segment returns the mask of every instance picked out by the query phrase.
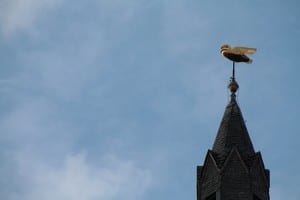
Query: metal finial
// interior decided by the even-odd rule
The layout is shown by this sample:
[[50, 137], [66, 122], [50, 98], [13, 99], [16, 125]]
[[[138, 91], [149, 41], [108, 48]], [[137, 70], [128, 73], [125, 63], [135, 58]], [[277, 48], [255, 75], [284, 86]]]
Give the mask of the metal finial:
[[229, 90], [230, 88], [231, 93], [234, 93], [232, 94], [236, 93], [237, 89], [238, 91], [239, 86], [235, 79], [233, 78], [232, 78], [228, 86]]

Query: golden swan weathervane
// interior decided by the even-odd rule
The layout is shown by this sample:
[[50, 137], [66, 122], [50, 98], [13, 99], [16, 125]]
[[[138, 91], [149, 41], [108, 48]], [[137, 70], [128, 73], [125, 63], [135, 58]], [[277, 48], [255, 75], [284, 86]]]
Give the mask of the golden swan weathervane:
[[253, 54], [256, 52], [256, 48], [242, 47], [232, 47], [226, 44], [221, 46], [221, 54], [225, 57], [233, 62], [233, 74], [231, 80], [231, 81], [228, 87], [229, 87], [232, 93], [235, 93], [239, 87], [236, 81], [235, 80], [235, 62], [243, 62], [249, 64], [253, 63], [252, 62], [252, 58], [251, 60], [246, 54]]

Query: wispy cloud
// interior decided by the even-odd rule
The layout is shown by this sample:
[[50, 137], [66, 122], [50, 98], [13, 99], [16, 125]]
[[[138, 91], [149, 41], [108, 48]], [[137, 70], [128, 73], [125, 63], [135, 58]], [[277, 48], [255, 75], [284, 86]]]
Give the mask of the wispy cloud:
[[113, 156], [109, 156], [104, 159], [102, 164], [96, 164], [88, 160], [84, 154], [67, 155], [61, 163], [54, 166], [52, 166], [42, 160], [37, 159], [31, 155], [21, 154], [16, 158], [18, 175], [25, 187], [25, 191], [12, 193], [7, 199], [10, 200], [20, 199], [31, 200], [38, 200], [42, 199], [46, 200], [50, 200], [54, 199], [59, 200], [67, 199], [78, 200], [93, 200], [97, 199], [110, 200], [122, 199], [131, 200], [139, 199], [148, 189], [152, 183], [152, 173], [147, 169], [139, 168], [134, 162], [121, 160]]
[[5, 0], [0, 3], [1, 7], [0, 13], [1, 11], [0, 17], [2, 33], [6, 36], [10, 36], [14, 34], [19, 31], [25, 31], [29, 29], [33, 26], [35, 22], [46, 15], [47, 11], [59, 5], [63, 0], [41, 0], [43, 1], [35, 0]]

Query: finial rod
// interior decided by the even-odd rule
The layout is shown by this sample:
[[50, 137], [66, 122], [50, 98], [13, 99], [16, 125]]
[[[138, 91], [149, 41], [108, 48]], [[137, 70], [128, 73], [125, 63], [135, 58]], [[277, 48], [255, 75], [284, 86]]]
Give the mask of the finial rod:
[[235, 80], [235, 62], [233, 62], [233, 67], [232, 76], [232, 80]]
[[228, 87], [232, 93], [232, 95], [236, 96], [233, 94], [235, 94], [239, 87], [239, 86], [235, 79], [235, 62], [233, 62], [233, 67], [232, 76], [230, 81], [230, 85], [229, 83]]

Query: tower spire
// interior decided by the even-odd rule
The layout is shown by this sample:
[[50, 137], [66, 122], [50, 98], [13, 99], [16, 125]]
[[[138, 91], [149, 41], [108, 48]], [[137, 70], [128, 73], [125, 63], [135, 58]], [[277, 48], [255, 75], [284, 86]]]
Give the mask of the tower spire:
[[[228, 87], [231, 92], [231, 99], [228, 105], [227, 105], [214, 142], [212, 149], [208, 151], [203, 166], [197, 166], [197, 200], [254, 200], [269, 200], [270, 175], [269, 170], [265, 169], [263, 161], [260, 152], [256, 152], [251, 141], [242, 113], [236, 100], [236, 93], [239, 87], [237, 82], [235, 79], [235, 62], [244, 62], [251, 63], [252, 61], [240, 51], [241, 47], [230, 48], [230, 45], [224, 45], [221, 52], [224, 56], [233, 61], [233, 67], [232, 76]], [[256, 49], [250, 48], [243, 48], [242, 50], [247, 52], [254, 53]]]
[[227, 106], [224, 113], [214, 144], [212, 150], [216, 157], [216, 161], [219, 166], [222, 166], [230, 152], [234, 148], [236, 148], [245, 162], [255, 156], [255, 151], [252, 144], [247, 128], [240, 109], [235, 98], [235, 94], [233, 92], [231, 100]]

